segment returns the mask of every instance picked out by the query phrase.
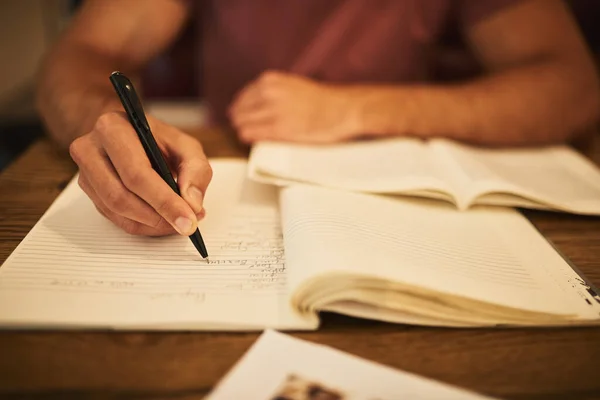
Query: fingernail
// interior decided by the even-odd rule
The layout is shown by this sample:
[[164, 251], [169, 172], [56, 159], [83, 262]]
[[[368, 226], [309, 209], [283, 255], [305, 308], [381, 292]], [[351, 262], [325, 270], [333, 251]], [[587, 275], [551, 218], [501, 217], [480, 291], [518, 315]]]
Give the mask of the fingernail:
[[180, 234], [183, 235], [190, 235], [192, 232], [193, 224], [191, 220], [185, 217], [178, 217], [175, 221], [175, 227]]
[[190, 186], [187, 191], [189, 196], [194, 204], [193, 205], [196, 213], [200, 213], [203, 208], [203, 196], [202, 192], [198, 188], [194, 186]]
[[199, 221], [203, 219], [205, 217], [206, 213], [204, 207], [200, 212], [196, 214], [197, 220]]

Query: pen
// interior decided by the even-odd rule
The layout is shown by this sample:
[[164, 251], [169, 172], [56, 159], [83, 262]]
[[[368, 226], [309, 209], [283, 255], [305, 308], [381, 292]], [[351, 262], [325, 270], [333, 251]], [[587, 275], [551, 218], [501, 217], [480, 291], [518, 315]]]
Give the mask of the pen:
[[[181, 195], [177, 184], [174, 179], [152, 134], [141, 103], [137, 95], [134, 87], [132, 83], [125, 75], [118, 71], [114, 71], [110, 76], [110, 80], [124, 108], [129, 120], [137, 134], [148, 157], [153, 168], [170, 187], [174, 191], [179, 195]], [[203, 240], [198, 228], [189, 238], [203, 258], [207, 258], [208, 254]]]

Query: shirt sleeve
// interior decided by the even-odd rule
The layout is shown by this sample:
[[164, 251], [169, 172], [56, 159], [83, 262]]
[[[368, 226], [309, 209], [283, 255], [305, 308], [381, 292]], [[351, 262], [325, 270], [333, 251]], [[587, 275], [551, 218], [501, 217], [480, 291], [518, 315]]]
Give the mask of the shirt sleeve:
[[474, 25], [484, 19], [499, 11], [524, 2], [524, 0], [458, 0], [458, 4], [459, 20], [462, 25], [466, 27]]

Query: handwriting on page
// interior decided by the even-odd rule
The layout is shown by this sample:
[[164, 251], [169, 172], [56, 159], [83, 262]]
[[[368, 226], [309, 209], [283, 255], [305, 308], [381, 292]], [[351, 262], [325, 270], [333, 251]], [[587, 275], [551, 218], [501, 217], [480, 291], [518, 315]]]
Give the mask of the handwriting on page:
[[238, 208], [224, 227], [204, 233], [206, 244], [210, 251], [210, 261], [202, 260], [187, 238], [177, 236], [160, 238], [146, 238], [127, 235], [114, 227], [75, 225], [69, 222], [61, 223], [55, 219], [41, 224], [29, 241], [18, 250], [18, 257], [4, 268], [0, 277], [0, 286], [3, 290], [24, 288], [42, 290], [76, 291], [136, 295], [141, 295], [154, 300], [179, 298], [195, 302], [203, 302], [207, 295], [237, 292], [260, 295], [278, 293], [285, 289], [286, 281], [283, 244], [279, 218], [276, 211], [267, 209], [255, 210]]

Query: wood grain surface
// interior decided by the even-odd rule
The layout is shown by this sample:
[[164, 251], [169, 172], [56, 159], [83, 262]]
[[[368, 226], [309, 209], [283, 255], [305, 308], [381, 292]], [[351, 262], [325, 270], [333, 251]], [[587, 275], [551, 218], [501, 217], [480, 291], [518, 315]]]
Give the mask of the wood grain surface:
[[[314, 333], [290, 333], [298, 337], [324, 344], [394, 367], [493, 396], [510, 399], [600, 399], [600, 328], [528, 329], [451, 329], [403, 326], [356, 319], [330, 314], [322, 314], [322, 328]], [[258, 337], [258, 333], [229, 333], [215, 332], [133, 333], [74, 331], [0, 331], [0, 398], [68, 399], [74, 398], [155, 399], [201, 399]], [[0, 263], [6, 259], [68, 182], [77, 170], [65, 152], [58, 150], [48, 140], [40, 140], [0, 175]], [[538, 229], [596, 285], [600, 285], [600, 218], [573, 216], [547, 212], [525, 212]], [[190, 130], [191, 134], [200, 138], [209, 157], [245, 157], [248, 149], [240, 146], [230, 132], [219, 130]], [[586, 155], [600, 163], [600, 147], [596, 138], [584, 147]]]

